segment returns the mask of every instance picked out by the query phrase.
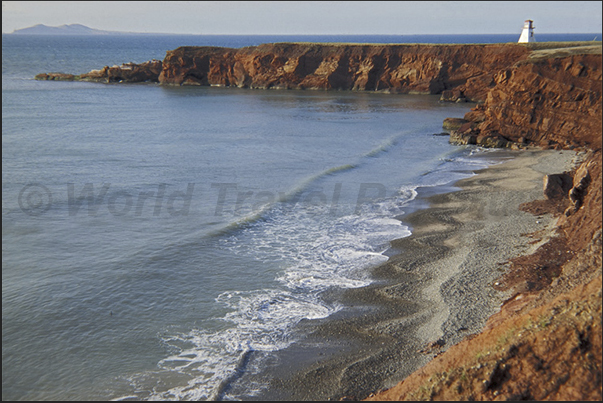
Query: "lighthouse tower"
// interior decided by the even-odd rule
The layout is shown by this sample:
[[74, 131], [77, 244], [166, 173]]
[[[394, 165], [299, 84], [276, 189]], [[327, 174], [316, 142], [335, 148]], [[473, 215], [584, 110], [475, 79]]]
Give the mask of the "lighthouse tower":
[[518, 43], [524, 43], [535, 42], [533, 29], [534, 31], [533, 21], [531, 20], [526, 20], [524, 23], [523, 29], [519, 38]]

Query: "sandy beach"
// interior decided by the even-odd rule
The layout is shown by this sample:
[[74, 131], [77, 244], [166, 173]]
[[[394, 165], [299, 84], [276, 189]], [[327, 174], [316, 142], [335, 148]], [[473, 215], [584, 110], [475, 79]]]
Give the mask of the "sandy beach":
[[322, 400], [348, 398], [361, 399], [384, 388], [390, 388], [450, 346], [481, 330], [488, 319], [515, 290], [497, 291], [492, 286], [507, 268], [509, 259], [532, 253], [552, 235], [556, 219], [550, 215], [535, 216], [519, 210], [519, 204], [543, 198], [543, 175], [568, 171], [580, 161], [580, 155], [572, 151], [538, 150], [509, 151], [501, 150], [494, 153], [504, 162], [479, 171], [472, 177], [459, 181], [447, 193], [433, 194], [434, 189], [419, 189], [419, 198], [400, 219], [412, 227], [412, 236], [392, 241], [392, 255], [387, 263], [372, 270], [376, 281], [369, 287], [351, 290], [340, 296], [349, 307], [318, 326], [314, 323], [307, 323], [311, 333], [304, 341], [279, 354], [270, 390], [260, 397], [270, 399]]

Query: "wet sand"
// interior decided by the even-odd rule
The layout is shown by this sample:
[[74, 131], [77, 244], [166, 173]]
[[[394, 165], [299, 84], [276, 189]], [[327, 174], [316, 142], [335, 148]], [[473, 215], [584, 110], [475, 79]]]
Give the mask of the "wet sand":
[[[361, 399], [384, 388], [390, 388], [450, 346], [481, 330], [488, 317], [497, 312], [509, 294], [497, 291], [491, 286], [507, 268], [507, 261], [514, 257], [531, 253], [552, 234], [555, 220], [551, 215], [534, 216], [517, 209], [521, 203], [543, 198], [542, 187], [544, 174], [568, 171], [578, 159], [575, 152], [546, 150], [502, 151], [497, 152], [501, 158], [513, 158], [508, 161], [477, 172], [475, 176], [456, 182], [456, 191], [433, 195], [434, 189], [419, 189], [419, 196], [400, 219], [411, 227], [412, 235], [392, 242], [392, 251], [389, 261], [373, 270], [374, 283], [370, 286], [325, 296], [326, 300], [343, 301], [347, 308], [324, 320], [303, 322], [300, 328], [309, 334], [303, 341], [266, 359], [271, 363], [267, 373], [258, 374], [258, 380], [270, 379], [270, 387], [256, 394], [255, 398], [270, 400], [321, 400], [347, 398]], [[539, 231], [541, 235], [541, 243], [532, 244], [526, 235]]]

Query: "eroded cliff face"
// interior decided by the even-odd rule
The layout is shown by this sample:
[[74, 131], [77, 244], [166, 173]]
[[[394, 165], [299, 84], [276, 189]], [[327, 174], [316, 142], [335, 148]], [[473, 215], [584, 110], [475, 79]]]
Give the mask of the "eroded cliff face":
[[456, 89], [468, 100], [479, 100], [484, 98], [487, 89], [495, 84], [494, 76], [498, 71], [526, 58], [529, 52], [528, 48], [516, 44], [493, 45], [350, 45], [294, 44], [281, 43], [236, 49], [201, 47], [183, 47], [167, 52], [159, 79], [161, 84], [184, 85], [212, 85], [254, 88], [378, 91], [397, 93], [415, 93], [438, 94], [445, 90]]
[[562, 148], [585, 147], [596, 149], [601, 149], [602, 111], [601, 105], [602, 63], [601, 55], [587, 54], [555, 58], [522, 61], [497, 73], [494, 80], [495, 84], [488, 93], [484, 103], [465, 115], [465, 119], [474, 122], [453, 135], [460, 135], [470, 142], [481, 143], [484, 138], [503, 138], [510, 141], [547, 147], [554, 146]]

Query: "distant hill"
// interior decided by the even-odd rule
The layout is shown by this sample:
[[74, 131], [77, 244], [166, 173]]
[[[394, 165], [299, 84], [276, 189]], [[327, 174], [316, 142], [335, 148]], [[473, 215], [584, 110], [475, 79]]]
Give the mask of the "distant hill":
[[116, 31], [107, 31], [95, 29], [79, 24], [62, 25], [57, 27], [48, 26], [41, 24], [34, 25], [35, 26], [14, 30], [12, 34], [27, 35], [106, 35], [129, 34], [133, 33], [129, 33]]

